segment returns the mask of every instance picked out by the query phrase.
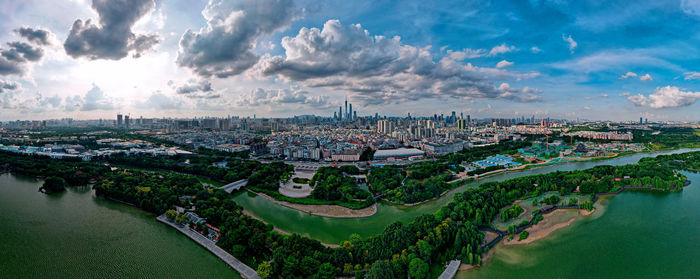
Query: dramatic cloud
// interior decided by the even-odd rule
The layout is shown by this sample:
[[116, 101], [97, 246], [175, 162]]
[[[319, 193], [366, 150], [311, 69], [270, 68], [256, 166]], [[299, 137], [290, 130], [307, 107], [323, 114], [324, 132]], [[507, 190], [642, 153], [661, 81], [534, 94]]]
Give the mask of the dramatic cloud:
[[627, 72], [627, 73], [619, 77], [621, 78], [618, 79], [626, 79], [632, 77], [637, 77], [638, 75], [636, 73], [632, 72]]
[[53, 35], [50, 31], [39, 28], [23, 27], [13, 30], [22, 37], [31, 42], [40, 45], [51, 45], [51, 39]]
[[571, 35], [562, 35], [562, 39], [568, 44], [568, 47], [571, 53], [573, 54], [575, 49], [578, 45], [578, 43], [573, 39]]
[[673, 108], [693, 105], [697, 99], [700, 99], [700, 92], [683, 91], [674, 86], [668, 86], [664, 87], [657, 87], [653, 93], [647, 97], [640, 94], [628, 97], [628, 100], [637, 106], [641, 106], [648, 105], [649, 107], [658, 109], [665, 108]]
[[23, 42], [14, 41], [7, 43], [8, 48], [4, 48], [0, 47], [0, 75], [21, 75], [25, 73], [27, 63], [39, 61], [43, 57], [44, 53], [42, 49]]
[[459, 62], [449, 57], [444, 57], [436, 62], [429, 49], [402, 44], [399, 37], [372, 36], [358, 24], [345, 26], [337, 20], [328, 20], [322, 28], [302, 28], [295, 37], [283, 37], [282, 43], [286, 56], [265, 57], [259, 65], [259, 71], [265, 76], [278, 75], [289, 81], [299, 81], [309, 87], [322, 87], [349, 92], [367, 104], [393, 103], [424, 98], [449, 97], [468, 99], [475, 98], [502, 98], [526, 101], [538, 100], [539, 96], [514, 88], [500, 88], [493, 84], [504, 79], [524, 79], [538, 76], [538, 73], [519, 74], [496, 68], [482, 68]]
[[13, 91], [19, 88], [19, 85], [16, 83], [12, 82], [8, 82], [0, 80], [0, 93], [4, 93], [6, 92]]
[[289, 104], [302, 104], [317, 108], [320, 107], [324, 107], [331, 105], [326, 96], [308, 96], [308, 92], [296, 88], [288, 89], [266, 90], [261, 88], [257, 88], [246, 94], [241, 95], [237, 103], [242, 106], [276, 105]]
[[110, 98], [97, 86], [93, 84], [93, 87], [85, 95], [81, 96], [76, 95], [72, 97], [67, 97], [65, 100], [65, 111], [71, 111], [78, 110], [83, 111], [106, 110], [110, 110], [114, 108], [114, 101]]
[[176, 62], [179, 66], [188, 68], [198, 75], [204, 77], [214, 76], [223, 78], [239, 74], [255, 65], [260, 58], [252, 51], [259, 36], [271, 33], [288, 25], [293, 19], [295, 14], [293, 2], [289, 0], [254, 0], [230, 1], [210, 0], [202, 13], [207, 21], [207, 26], [197, 31], [187, 30], [183, 35], [179, 43], [180, 48]]
[[650, 73], [649, 75], [648, 73], [644, 75], [639, 78], [642, 81], [650, 81], [652, 80], [652, 76], [651, 78]]
[[700, 72], [687, 72], [682, 75], [686, 76], [684, 78], [684, 80], [689, 80], [700, 79]]
[[75, 21], [64, 44], [64, 48], [67, 54], [75, 58], [84, 57], [91, 60], [102, 59], [120, 60], [130, 53], [137, 58], [160, 42], [160, 37], [154, 34], [134, 34], [131, 29], [138, 20], [153, 10], [155, 6], [154, 0], [93, 0], [92, 7], [99, 15], [99, 24], [95, 24], [89, 19], [84, 22], [79, 19]]
[[496, 68], [503, 68], [508, 67], [514, 65], [514, 63], [506, 60], [501, 60], [503, 61], [498, 62], [496, 66]]

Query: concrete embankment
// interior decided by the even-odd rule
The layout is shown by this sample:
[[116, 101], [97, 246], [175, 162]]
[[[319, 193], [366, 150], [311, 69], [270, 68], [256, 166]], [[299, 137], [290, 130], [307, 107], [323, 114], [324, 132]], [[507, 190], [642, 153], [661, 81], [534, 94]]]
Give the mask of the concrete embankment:
[[190, 238], [205, 248], [218, 257], [238, 272], [245, 278], [252, 279], [258, 279], [260, 278], [255, 270], [240, 261], [221, 248], [217, 246], [215, 242], [194, 231], [187, 226], [180, 226], [169, 220], [163, 215], [157, 216], [157, 220], [166, 224], [176, 229]]

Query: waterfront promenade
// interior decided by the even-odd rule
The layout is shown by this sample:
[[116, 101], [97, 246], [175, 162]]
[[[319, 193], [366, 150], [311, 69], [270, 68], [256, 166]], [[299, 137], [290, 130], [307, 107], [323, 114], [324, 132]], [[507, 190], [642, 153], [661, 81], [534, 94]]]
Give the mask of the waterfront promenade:
[[252, 279], [258, 279], [260, 278], [255, 270], [240, 261], [221, 248], [217, 246], [215, 242], [194, 231], [187, 226], [180, 226], [166, 218], [164, 214], [157, 217], [157, 220], [171, 226], [187, 236], [205, 248], [218, 257], [238, 272], [245, 278]]

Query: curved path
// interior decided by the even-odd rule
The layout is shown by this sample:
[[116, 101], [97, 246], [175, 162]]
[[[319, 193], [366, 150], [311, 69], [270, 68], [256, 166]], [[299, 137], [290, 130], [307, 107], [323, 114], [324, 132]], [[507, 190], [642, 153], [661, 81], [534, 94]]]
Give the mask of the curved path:
[[681, 149], [671, 151], [648, 153], [639, 153], [602, 161], [595, 161], [577, 162], [548, 166], [516, 172], [507, 172], [470, 182], [451, 190], [445, 195], [435, 200], [411, 207], [393, 205], [385, 202], [379, 202], [377, 206], [377, 213], [369, 217], [363, 218], [333, 218], [317, 216], [291, 209], [250, 193], [242, 192], [234, 195], [234, 200], [253, 215], [282, 230], [292, 233], [296, 233], [313, 238], [325, 243], [337, 244], [348, 239], [351, 234], [356, 233], [364, 237], [378, 234], [393, 222], [410, 222], [418, 216], [424, 214], [433, 214], [442, 207], [453, 200], [454, 194], [479, 185], [486, 182], [499, 181], [523, 176], [548, 173], [554, 171], [566, 171], [591, 168], [600, 165], [622, 165], [635, 163], [640, 159], [646, 157], [652, 157], [657, 155], [681, 153], [700, 149]]

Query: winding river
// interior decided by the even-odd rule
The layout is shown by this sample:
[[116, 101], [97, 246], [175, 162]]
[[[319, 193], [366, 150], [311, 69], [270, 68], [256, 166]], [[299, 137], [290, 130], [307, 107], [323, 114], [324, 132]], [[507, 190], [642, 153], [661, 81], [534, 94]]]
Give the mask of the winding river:
[[351, 234], [356, 233], [364, 237], [378, 234], [390, 224], [398, 221], [409, 222], [422, 214], [432, 214], [451, 201], [455, 193], [463, 191], [468, 188], [477, 186], [484, 182], [505, 180], [512, 178], [555, 171], [564, 171], [585, 169], [600, 165], [622, 165], [636, 163], [639, 159], [664, 154], [681, 153], [700, 149], [682, 149], [670, 151], [634, 154], [607, 160], [579, 162], [547, 166], [534, 169], [498, 174], [466, 184], [452, 190], [441, 198], [412, 207], [397, 206], [386, 203], [379, 203], [377, 214], [364, 218], [334, 218], [322, 217], [302, 212], [279, 205], [262, 197], [246, 192], [239, 193], [233, 199], [255, 216], [286, 232], [295, 233], [313, 238], [329, 244], [339, 244], [343, 241], [348, 239]]

